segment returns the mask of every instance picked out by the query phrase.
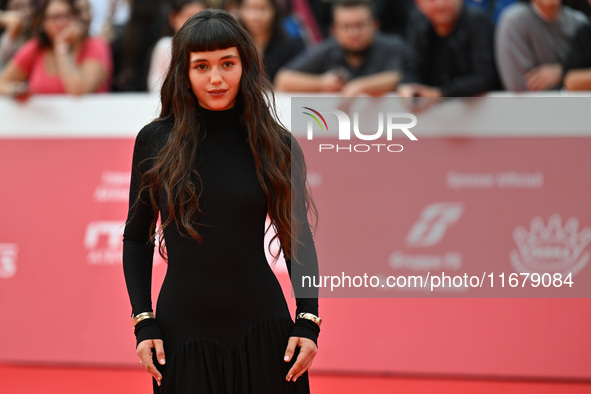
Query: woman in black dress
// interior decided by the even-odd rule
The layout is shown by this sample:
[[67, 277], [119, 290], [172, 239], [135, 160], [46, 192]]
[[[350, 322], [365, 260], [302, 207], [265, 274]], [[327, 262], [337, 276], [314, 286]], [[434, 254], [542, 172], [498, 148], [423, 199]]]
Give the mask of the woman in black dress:
[[[140, 360], [153, 379], [154, 393], [270, 393], [309, 393], [308, 370], [316, 353], [321, 321], [318, 317], [317, 289], [298, 288], [302, 275], [318, 275], [317, 257], [307, 214], [317, 212], [306, 186], [306, 172], [301, 148], [291, 134], [275, 120], [271, 85], [265, 75], [261, 58], [248, 33], [227, 12], [209, 9], [192, 16], [173, 38], [172, 61], [161, 91], [162, 110], [159, 118], [144, 127], [136, 138], [133, 156], [129, 212], [124, 232], [123, 265]], [[266, 259], [264, 248], [265, 220], [268, 215], [276, 231], [297, 296], [296, 320], [292, 320], [281, 288]], [[151, 292], [152, 262], [156, 238], [169, 264], [153, 314]]]

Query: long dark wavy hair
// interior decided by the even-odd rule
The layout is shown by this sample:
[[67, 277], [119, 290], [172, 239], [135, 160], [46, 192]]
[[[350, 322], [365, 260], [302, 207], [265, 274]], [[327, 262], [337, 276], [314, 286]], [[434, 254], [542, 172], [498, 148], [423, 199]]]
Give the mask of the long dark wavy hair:
[[[192, 166], [196, 158], [197, 147], [205, 132], [201, 126], [200, 115], [196, 108], [199, 102], [190, 87], [189, 74], [190, 52], [211, 51], [236, 47], [242, 61], [242, 75], [235, 105], [239, 105], [241, 110], [241, 123], [247, 132], [249, 146], [254, 158], [258, 182], [266, 194], [268, 203], [267, 209], [271, 224], [265, 230], [265, 234], [272, 225], [277, 233], [267, 246], [276, 263], [279, 253], [273, 254], [271, 244], [278, 239], [285, 257], [299, 263], [296, 250], [301, 241], [300, 235], [306, 218], [292, 214], [292, 207], [305, 207], [306, 217], [310, 212], [314, 219], [312, 227], [317, 227], [317, 209], [307, 188], [306, 169], [301, 148], [291, 133], [277, 121], [272, 85], [266, 76], [262, 60], [248, 32], [228, 13], [222, 10], [208, 9], [191, 16], [173, 38], [171, 63], [161, 90], [162, 109], [158, 120], [174, 121], [174, 125], [167, 141], [153, 161], [152, 167], [144, 173], [137, 203], [144, 190], [148, 190], [151, 204], [155, 213], [150, 230], [152, 244], [158, 237], [160, 254], [165, 258], [163, 229], [172, 224], [184, 229], [187, 235], [202, 244], [202, 238], [195, 224], [200, 210], [194, 180], [198, 181], [202, 191], [202, 185], [199, 174]], [[158, 216], [158, 196], [163, 192], [167, 202], [168, 217], [156, 231]], [[292, 192], [292, 172], [294, 187]]]

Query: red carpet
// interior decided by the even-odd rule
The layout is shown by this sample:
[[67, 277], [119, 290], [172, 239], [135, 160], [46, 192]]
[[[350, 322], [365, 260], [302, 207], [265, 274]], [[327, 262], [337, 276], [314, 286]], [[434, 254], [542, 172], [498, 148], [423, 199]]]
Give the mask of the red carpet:
[[[591, 393], [591, 383], [537, 382], [429, 378], [407, 377], [360, 376], [312, 373], [310, 374], [312, 394], [392, 394], [438, 393], [461, 394], [514, 394], [574, 394]], [[56, 367], [0, 365], [0, 393], [21, 394], [105, 394], [151, 394], [151, 381], [144, 369], [119, 368]]]

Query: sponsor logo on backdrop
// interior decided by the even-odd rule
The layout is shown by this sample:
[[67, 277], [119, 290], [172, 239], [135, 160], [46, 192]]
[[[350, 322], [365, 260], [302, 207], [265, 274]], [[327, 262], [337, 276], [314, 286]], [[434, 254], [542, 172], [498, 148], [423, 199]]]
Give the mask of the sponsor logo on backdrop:
[[96, 202], [128, 202], [129, 196], [129, 188], [131, 173], [122, 171], [103, 171], [99, 185], [95, 189], [93, 197]]
[[[464, 211], [464, 207], [462, 203], [456, 202], [438, 202], [427, 205], [422, 211], [417, 219], [410, 229], [405, 239], [405, 245], [410, 248], [429, 248], [440, 244], [452, 226], [456, 224], [460, 219]], [[389, 257], [389, 266], [393, 269], [404, 269], [424, 271], [435, 270], [456, 270], [460, 268], [462, 264], [462, 256], [461, 252], [455, 251], [449, 251], [442, 253], [405, 253], [401, 251], [394, 251]]]
[[403, 151], [404, 147], [400, 144], [376, 143], [385, 133], [387, 141], [391, 141], [394, 136], [405, 136], [414, 141], [418, 141], [410, 130], [418, 123], [415, 115], [408, 113], [379, 113], [377, 117], [377, 130], [370, 130], [366, 127], [360, 127], [360, 116], [358, 112], [354, 112], [352, 121], [347, 113], [336, 109], [320, 112], [310, 107], [301, 107], [305, 110], [301, 113], [307, 116], [307, 140], [314, 140], [314, 128], [320, 133], [327, 133], [329, 129], [327, 118], [336, 118], [339, 141], [350, 141], [353, 135], [356, 139], [364, 141], [377, 141], [373, 143], [347, 144], [337, 144], [319, 143], [319, 152], [347, 152], [351, 153], [384, 152], [394, 153]]
[[440, 242], [443, 238], [447, 229], [459, 220], [463, 212], [463, 205], [460, 203], [433, 203], [424, 208], [419, 217], [407, 235], [405, 242], [406, 246], [417, 247], [422, 247], [433, 246]]
[[488, 173], [466, 173], [454, 171], [447, 172], [446, 181], [447, 187], [452, 190], [473, 189], [542, 189], [544, 182], [544, 172], [531, 172], [503, 171]]
[[12, 277], [16, 274], [17, 268], [18, 245], [13, 243], [0, 243], [0, 278], [8, 279]]
[[[95, 265], [114, 265], [122, 263], [123, 244], [122, 239], [125, 226], [124, 221], [93, 221], [88, 224], [86, 229], [84, 241], [84, 248], [88, 251], [86, 259], [88, 264]], [[158, 253], [159, 242], [156, 242], [153, 265], [156, 266], [164, 262], [162, 258]]]
[[84, 241], [84, 247], [88, 250], [87, 257], [87, 262], [92, 265], [106, 265], [121, 264], [122, 260], [122, 236], [125, 224], [123, 221], [92, 221], [87, 226]]
[[522, 226], [517, 227], [513, 232], [513, 237], [518, 249], [510, 252], [510, 259], [515, 270], [519, 272], [576, 274], [584, 268], [589, 260], [589, 252], [585, 250], [591, 240], [591, 227], [585, 227], [579, 230], [579, 220], [574, 217], [569, 218], [563, 225], [561, 215], [555, 214], [550, 217], [546, 226], [541, 217], [534, 217], [530, 223], [529, 230]]

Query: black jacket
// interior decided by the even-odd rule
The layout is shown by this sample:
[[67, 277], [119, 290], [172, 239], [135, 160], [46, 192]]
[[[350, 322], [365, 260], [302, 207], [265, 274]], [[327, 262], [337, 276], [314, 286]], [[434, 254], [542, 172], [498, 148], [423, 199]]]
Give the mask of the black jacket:
[[564, 71], [565, 73], [573, 69], [580, 69], [591, 68], [591, 24], [582, 25], [577, 32], [572, 43], [571, 49], [564, 65]]
[[500, 85], [494, 59], [494, 28], [491, 22], [483, 12], [464, 5], [462, 9], [455, 28], [447, 37], [439, 37], [435, 32], [430, 22], [424, 15], [417, 11], [413, 13], [408, 34], [408, 39], [412, 50], [411, 59], [403, 77], [403, 83], [414, 82], [436, 87], [440, 89], [444, 97], [467, 97], [499, 89]]

